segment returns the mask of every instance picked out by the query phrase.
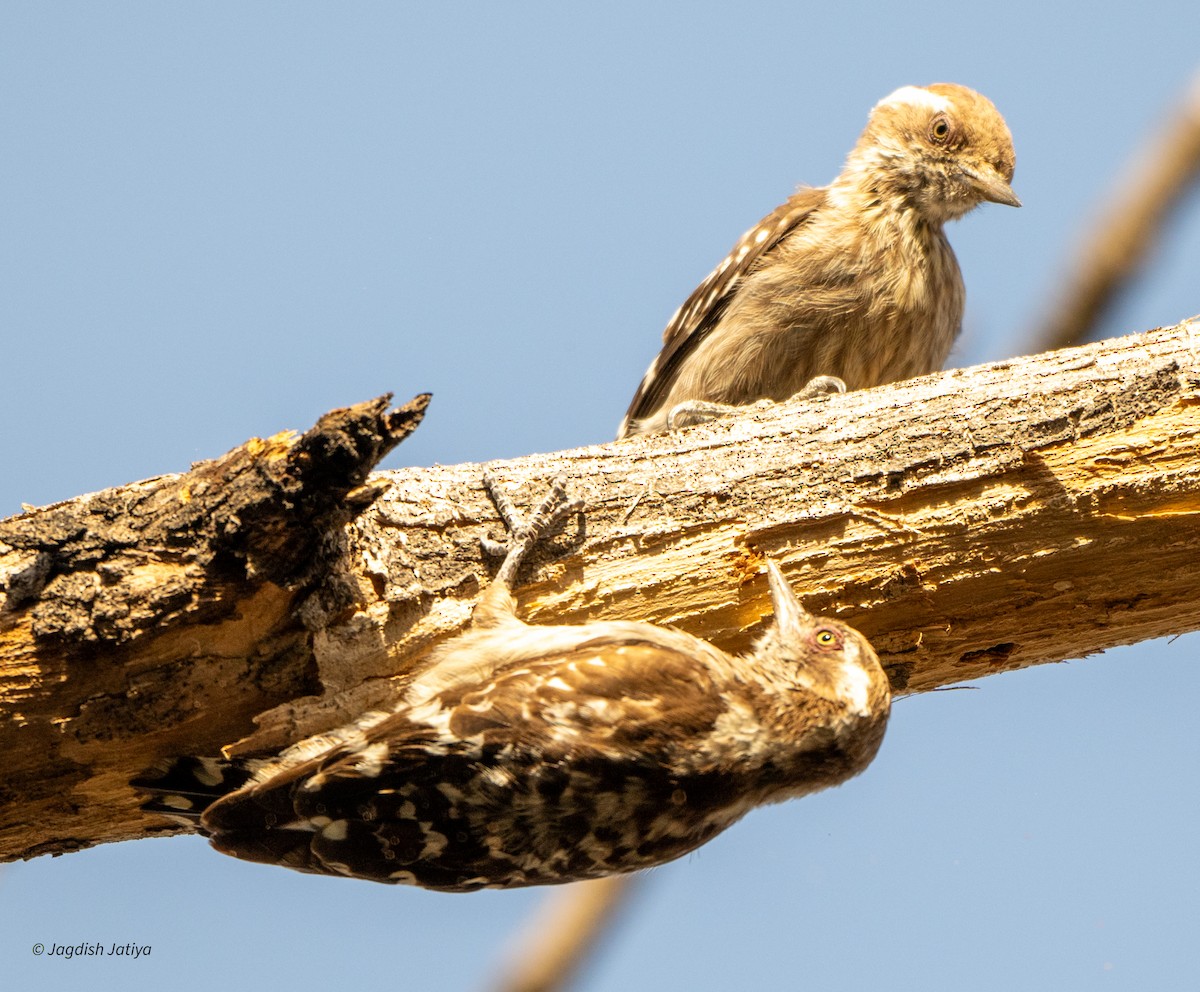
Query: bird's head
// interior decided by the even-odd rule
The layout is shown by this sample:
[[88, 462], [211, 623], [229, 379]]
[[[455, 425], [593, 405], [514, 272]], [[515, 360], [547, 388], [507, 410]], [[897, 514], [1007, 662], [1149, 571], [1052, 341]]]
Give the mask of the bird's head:
[[856, 717], [886, 715], [890, 706], [890, 691], [887, 678], [871, 645], [861, 634], [839, 621], [814, 616], [803, 607], [777, 565], [768, 558], [767, 565], [768, 579], [774, 614], [773, 624], [755, 647], [754, 654], [764, 672], [769, 669], [786, 683], [824, 698]]
[[1011, 134], [1002, 116], [986, 97], [962, 85], [940, 83], [922, 87], [906, 86], [897, 90], [874, 106], [868, 124], [848, 160], [845, 174], [862, 190], [885, 200], [898, 196], [917, 208], [926, 219], [935, 224], [960, 217], [985, 200], [1017, 207], [1021, 205], [1010, 185], [1016, 163]]

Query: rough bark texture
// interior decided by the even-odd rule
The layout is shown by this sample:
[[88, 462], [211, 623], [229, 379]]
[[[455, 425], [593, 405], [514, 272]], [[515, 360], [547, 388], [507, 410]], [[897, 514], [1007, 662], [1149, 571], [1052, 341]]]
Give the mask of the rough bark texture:
[[301, 607], [315, 590], [330, 603], [340, 594], [331, 577], [343, 557], [347, 523], [379, 494], [381, 484], [367, 475], [380, 458], [418, 425], [429, 398], [422, 395], [401, 409], [389, 410], [388, 397], [328, 414], [307, 434], [256, 439], [183, 475], [164, 476], [27, 512], [0, 523], [0, 742], [4, 759], [0, 793], [0, 857], [7, 859], [64, 851], [137, 834], [137, 801], [128, 788], [129, 771], [185, 740], [211, 751], [248, 731], [257, 712], [322, 689]]
[[[1187, 324], [1103, 344], [924, 378], [893, 387], [776, 408], [683, 432], [491, 464], [522, 507], [540, 499], [551, 477], [562, 473], [587, 504], [586, 530], [569, 529], [530, 569], [520, 597], [525, 618], [544, 623], [623, 617], [673, 624], [733, 650], [747, 646], [768, 607], [761, 557], [779, 560], [812, 610], [846, 619], [872, 638], [898, 691], [917, 691], [1200, 626], [1200, 367], [1195, 326]], [[371, 464], [420, 419], [421, 399], [394, 413], [381, 402], [330, 414], [307, 435], [254, 441], [183, 476], [163, 477], [37, 510], [0, 523], [0, 737], [7, 757], [0, 792], [0, 858], [26, 857], [169, 829], [141, 812], [128, 780], [159, 760], [182, 753], [247, 753], [281, 746], [383, 701], [435, 643], [463, 628], [492, 567], [480, 559], [479, 534], [500, 529], [475, 464], [366, 474]]]

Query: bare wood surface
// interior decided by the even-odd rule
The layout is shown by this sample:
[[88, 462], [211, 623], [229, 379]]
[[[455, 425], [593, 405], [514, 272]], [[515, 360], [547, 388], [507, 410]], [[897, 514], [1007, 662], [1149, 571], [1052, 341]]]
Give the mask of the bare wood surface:
[[1068, 272], [1063, 275], [1059, 297], [1045, 311], [1050, 318], [1033, 336], [1033, 350], [1042, 351], [1066, 347], [1083, 341], [1148, 258], [1171, 212], [1200, 178], [1200, 73], [1196, 74], [1178, 108], [1158, 135], [1142, 149], [1117, 182], [1095, 220], [1080, 241]]
[[[562, 472], [588, 507], [585, 534], [567, 532], [530, 570], [520, 596], [525, 617], [540, 623], [623, 617], [673, 624], [733, 650], [747, 646], [768, 607], [762, 557], [779, 560], [812, 609], [850, 621], [874, 641], [897, 691], [916, 691], [1200, 627], [1200, 327], [1180, 326], [1083, 348], [933, 376], [891, 387], [768, 410], [683, 432], [491, 464], [522, 506], [540, 499], [550, 478]], [[11, 860], [169, 829], [141, 812], [128, 780], [160, 759], [184, 753], [248, 752], [282, 746], [381, 702], [438, 641], [462, 629], [491, 569], [480, 557], [478, 535], [501, 530], [475, 464], [365, 474], [400, 431], [377, 403], [355, 413], [376, 432], [349, 427], [254, 442], [194, 470], [72, 500], [0, 522], [0, 734], [6, 757], [0, 800], [0, 856]], [[239, 486], [254, 478], [270, 481], [253, 499], [235, 499]], [[300, 472], [296, 466], [333, 464], [340, 470]]]

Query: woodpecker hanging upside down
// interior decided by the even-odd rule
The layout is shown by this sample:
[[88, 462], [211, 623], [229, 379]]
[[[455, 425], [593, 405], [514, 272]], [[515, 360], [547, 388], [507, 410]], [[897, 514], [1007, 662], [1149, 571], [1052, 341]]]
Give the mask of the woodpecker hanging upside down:
[[875, 386], [940, 370], [961, 327], [965, 293], [959, 268], [942, 226], [985, 201], [1021, 206], [1010, 186], [1015, 163], [1011, 134], [992, 102], [962, 85], [936, 84], [898, 89], [875, 106], [840, 175], [826, 188], [803, 188], [744, 235], [729, 254], [680, 307], [664, 330], [662, 349], [644, 377], [619, 428], [618, 437], [666, 430], [714, 418], [760, 400], [776, 401]]
[[349, 727], [299, 743], [274, 760], [250, 762], [182, 759], [163, 777], [134, 782], [155, 797], [145, 808], [189, 819], [225, 854], [305, 871], [455, 891], [561, 883], [635, 871], [673, 860], [703, 844], [758, 805], [794, 798], [843, 782], [868, 766], [882, 741], [891, 703], [888, 682], [871, 647], [861, 635], [835, 620], [815, 618], [804, 610], [773, 562], [766, 562], [774, 619], [748, 655], [733, 656], [682, 632], [639, 622], [607, 621], [571, 626], [530, 626], [516, 618], [512, 582], [530, 550], [580, 505], [568, 501], [561, 479], [527, 523], [491, 479], [484, 481], [512, 535], [505, 561], [476, 608], [471, 628], [436, 651], [389, 712], [371, 712]]

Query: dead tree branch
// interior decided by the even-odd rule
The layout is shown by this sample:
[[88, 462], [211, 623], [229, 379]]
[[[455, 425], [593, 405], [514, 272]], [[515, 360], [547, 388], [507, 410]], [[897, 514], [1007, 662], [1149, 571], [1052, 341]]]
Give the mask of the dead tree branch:
[[[567, 534], [532, 567], [520, 600], [531, 622], [579, 622], [602, 617], [638, 618], [678, 626], [733, 650], [747, 646], [769, 605], [760, 566], [766, 554], [780, 561], [812, 610], [842, 617], [872, 638], [898, 691], [917, 691], [1200, 626], [1200, 367], [1195, 326], [1186, 325], [1083, 348], [949, 373], [792, 407], [781, 407], [683, 432], [495, 463], [490, 468], [527, 505], [561, 472], [588, 507], [586, 534]], [[394, 412], [380, 402], [333, 413], [305, 435], [254, 441], [189, 473], [129, 485], [0, 520], [0, 735], [7, 759], [0, 797], [0, 858], [31, 857], [169, 829], [141, 811], [128, 781], [165, 756], [268, 750], [330, 727], [393, 696], [397, 682], [439, 641], [463, 628], [490, 569], [480, 558], [479, 533], [500, 528], [475, 465], [416, 468], [368, 476], [368, 468], [420, 418], [422, 399]]]

